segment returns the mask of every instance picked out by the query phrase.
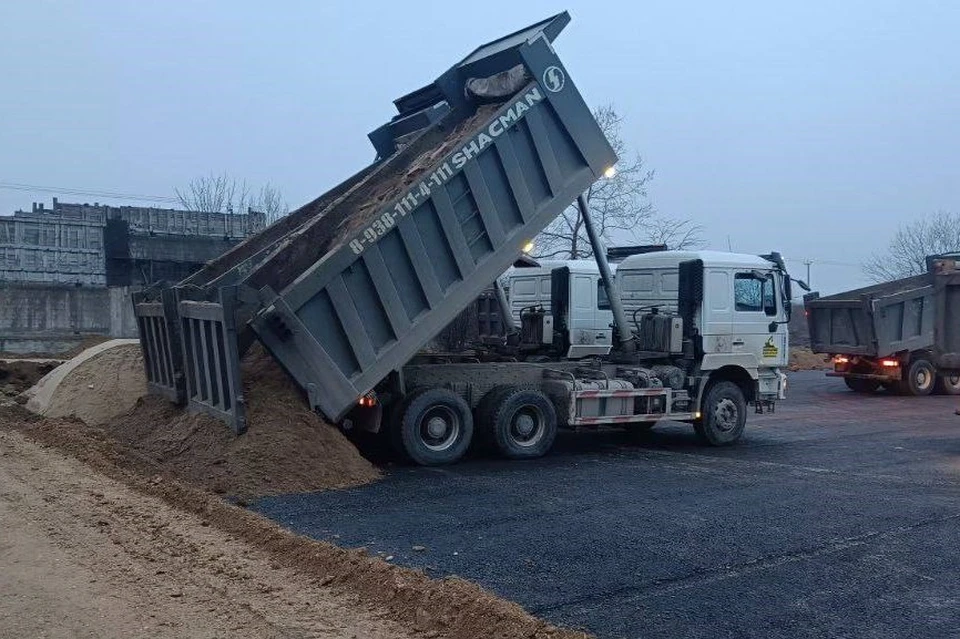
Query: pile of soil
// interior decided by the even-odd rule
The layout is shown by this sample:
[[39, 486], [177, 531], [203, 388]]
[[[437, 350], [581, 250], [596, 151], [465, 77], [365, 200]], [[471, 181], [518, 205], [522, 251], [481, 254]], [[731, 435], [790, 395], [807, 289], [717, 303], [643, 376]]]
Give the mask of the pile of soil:
[[131, 344], [108, 349], [84, 362], [71, 371], [59, 384], [50, 399], [49, 406], [42, 412], [49, 417], [76, 417], [89, 424], [100, 425], [129, 410], [146, 392], [146, 382], [142, 356], [139, 346]]
[[7, 396], [14, 396], [33, 386], [38, 381], [58, 365], [54, 362], [7, 361], [0, 361], [0, 394]]
[[104, 428], [109, 434], [154, 462], [165, 471], [178, 478], [218, 493], [246, 499], [275, 494], [306, 492], [355, 486], [378, 480], [380, 473], [337, 428], [328, 424], [310, 408], [296, 385], [266, 352], [257, 344], [243, 361], [241, 369], [247, 408], [248, 431], [238, 438], [223, 422], [203, 414], [192, 414], [161, 398], [150, 396], [140, 398], [132, 408], [108, 421]]
[[832, 364], [826, 360], [824, 354], [816, 354], [806, 348], [794, 348], [790, 348], [789, 371], [814, 370], [828, 370], [832, 369]]
[[385, 611], [391, 618], [428, 637], [455, 637], [459, 639], [590, 639], [586, 633], [558, 628], [531, 615], [518, 605], [495, 596], [478, 585], [456, 577], [433, 580], [421, 571], [390, 564], [362, 549], [349, 550], [294, 534], [258, 514], [230, 504], [198, 488], [160, 475], [163, 468], [107, 435], [103, 430], [69, 418], [49, 419], [39, 417], [14, 406], [0, 409], [0, 429], [17, 430], [38, 441], [76, 457], [93, 468], [146, 494], [160, 497], [175, 507], [202, 517], [203, 521], [269, 554], [279, 566], [296, 570], [315, 579], [320, 584], [355, 596], [362, 602]]

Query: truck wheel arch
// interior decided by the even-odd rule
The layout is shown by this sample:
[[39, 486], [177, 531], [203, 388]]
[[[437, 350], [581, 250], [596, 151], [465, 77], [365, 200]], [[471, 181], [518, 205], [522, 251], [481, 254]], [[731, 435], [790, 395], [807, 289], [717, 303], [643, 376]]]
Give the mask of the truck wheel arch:
[[704, 399], [709, 391], [710, 387], [720, 382], [727, 381], [732, 382], [740, 388], [748, 404], [756, 399], [757, 381], [747, 370], [741, 367], [732, 365], [728, 365], [711, 372], [706, 383], [701, 385], [698, 400], [698, 406], [702, 406]]

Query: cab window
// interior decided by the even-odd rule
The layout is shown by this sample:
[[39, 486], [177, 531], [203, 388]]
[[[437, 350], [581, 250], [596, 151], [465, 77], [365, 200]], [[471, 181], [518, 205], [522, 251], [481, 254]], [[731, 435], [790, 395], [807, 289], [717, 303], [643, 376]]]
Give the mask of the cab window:
[[610, 303], [604, 286], [602, 280], [597, 282], [597, 308], [600, 310], [610, 310]]
[[777, 315], [776, 300], [774, 292], [774, 282], [771, 276], [760, 277], [752, 273], [737, 273], [735, 277], [735, 283], [734, 294], [736, 311], [743, 312], [762, 312], [769, 316]]

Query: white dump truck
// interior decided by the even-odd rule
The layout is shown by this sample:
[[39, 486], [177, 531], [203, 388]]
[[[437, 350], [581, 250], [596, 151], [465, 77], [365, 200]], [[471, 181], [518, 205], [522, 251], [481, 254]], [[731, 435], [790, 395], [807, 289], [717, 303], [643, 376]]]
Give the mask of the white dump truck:
[[[749, 408], [769, 409], [784, 392], [790, 281], [779, 257], [728, 259], [709, 253], [676, 254], [657, 289], [656, 266], [626, 259], [618, 268], [624, 300], [612, 276], [582, 193], [609, 172], [618, 159], [551, 44], [570, 19], [565, 12], [479, 47], [432, 82], [396, 100], [397, 115], [369, 136], [378, 154], [374, 163], [233, 249], [177, 285], [146, 290], [134, 297], [149, 391], [224, 420], [241, 436], [247, 425], [239, 359], [256, 339], [302, 389], [310, 406], [346, 429], [389, 432], [399, 452], [417, 464], [435, 465], [456, 462], [476, 438], [487, 439], [507, 458], [535, 458], [550, 450], [558, 428], [645, 427], [665, 418], [690, 423], [707, 443], [727, 445], [741, 437]], [[550, 307], [525, 311], [500, 345], [458, 353], [423, 353], [425, 347], [515, 261], [525, 245], [576, 200], [582, 213], [607, 301], [599, 295], [596, 276], [581, 280], [574, 269], [552, 269]], [[585, 307], [611, 315], [595, 313], [581, 326]]]

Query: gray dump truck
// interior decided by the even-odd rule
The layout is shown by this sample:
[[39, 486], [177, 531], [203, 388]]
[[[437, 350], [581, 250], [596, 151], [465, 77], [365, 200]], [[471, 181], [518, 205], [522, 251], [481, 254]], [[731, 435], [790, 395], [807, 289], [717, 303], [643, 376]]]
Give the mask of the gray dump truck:
[[[783, 396], [784, 380], [777, 363], [786, 355], [785, 326], [790, 283], [780, 259], [758, 260], [743, 273], [707, 274], [701, 260], [678, 265], [679, 313], [660, 313], [653, 307], [626, 317], [581, 193], [613, 168], [616, 156], [551, 44], [570, 19], [563, 13], [482, 46], [426, 86], [395, 100], [398, 115], [368, 136], [377, 152], [375, 162], [323, 195], [240, 244], [178, 285], [145, 291], [134, 298], [150, 392], [221, 418], [239, 434], [246, 430], [239, 358], [257, 339], [303, 390], [310, 406], [344, 428], [375, 432], [389, 431], [398, 450], [418, 464], [445, 464], [459, 459], [475, 439], [486, 439], [509, 458], [539, 457], [551, 447], [558, 427], [645, 426], [664, 418], [690, 422], [707, 442], [720, 445], [735, 442], [743, 431], [748, 403], [763, 411]], [[424, 353], [424, 347], [518, 258], [523, 247], [575, 200], [583, 211], [617, 327], [615, 339], [599, 357], [574, 361], [552, 348], [550, 319], [542, 312], [528, 313], [497, 346], [455, 353]], [[700, 319], [705, 297], [716, 289], [715, 307], [732, 311], [734, 291], [747, 290], [752, 318], [763, 333], [763, 353], [746, 352], [744, 340], [730, 339], [730, 318], [705, 329]], [[703, 366], [705, 347], [714, 355], [710, 367]]]
[[955, 395], [960, 394], [960, 275], [957, 258], [950, 256], [932, 256], [927, 258], [927, 273], [824, 297], [812, 292], [804, 297], [812, 351], [832, 357], [834, 368], [828, 375], [842, 377], [851, 391], [873, 393], [882, 387], [888, 391], [919, 396], [940, 392]]

